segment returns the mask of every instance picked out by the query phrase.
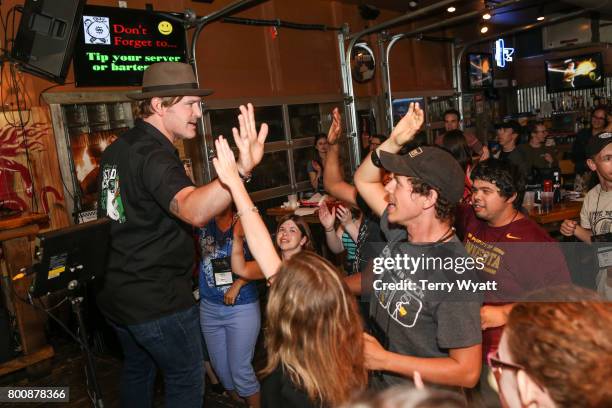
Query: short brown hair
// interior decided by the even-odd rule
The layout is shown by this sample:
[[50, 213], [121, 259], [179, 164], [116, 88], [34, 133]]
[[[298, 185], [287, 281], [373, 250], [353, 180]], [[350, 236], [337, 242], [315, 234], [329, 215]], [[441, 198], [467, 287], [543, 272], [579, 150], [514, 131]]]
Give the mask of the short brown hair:
[[[154, 114], [151, 104], [153, 98], [149, 98], [142, 100], [138, 101], [138, 105], [137, 112], [138, 116], [142, 118], [146, 118]], [[162, 107], [169, 107], [174, 105], [178, 103], [184, 96], [170, 96], [168, 97], [159, 97], [162, 101]]]
[[435, 190], [438, 195], [435, 205], [435, 214], [438, 219], [442, 221], [448, 221], [452, 224], [454, 221], [454, 215], [456, 206], [446, 199], [442, 197], [438, 189], [423, 181], [417, 178], [411, 178], [412, 189], [414, 193], [426, 196], [430, 194], [431, 190]]
[[557, 407], [597, 407], [612, 406], [612, 389], [604, 384], [612, 377], [612, 365], [609, 360], [612, 353], [612, 337], [609, 332], [612, 325], [612, 303], [597, 301], [593, 293], [585, 289], [573, 287], [566, 287], [555, 293], [565, 295], [566, 302], [526, 302], [516, 304], [510, 313], [505, 332], [508, 342], [509, 350], [514, 362], [524, 367], [527, 374], [539, 385], [545, 387]]

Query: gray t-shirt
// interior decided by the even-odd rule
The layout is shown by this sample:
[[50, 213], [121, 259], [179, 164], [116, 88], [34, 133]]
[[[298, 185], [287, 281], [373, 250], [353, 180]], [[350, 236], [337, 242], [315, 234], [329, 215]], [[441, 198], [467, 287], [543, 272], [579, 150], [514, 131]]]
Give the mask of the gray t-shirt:
[[[453, 275], [460, 276], [453, 272], [434, 270], [416, 270], [414, 274], [404, 268], [394, 267], [373, 278], [387, 283], [411, 280], [417, 286], [415, 290], [406, 289], [398, 290], [373, 290], [371, 301], [370, 316], [372, 332], [386, 349], [392, 352], [409, 356], [432, 358], [449, 356], [449, 349], [469, 347], [481, 343], [480, 310], [482, 296], [478, 294], [471, 294], [468, 299], [458, 300], [449, 295], [444, 298], [434, 295], [433, 292], [421, 290], [419, 281], [425, 279], [433, 281], [454, 280]], [[425, 245], [415, 245], [406, 241], [406, 229], [389, 229], [388, 216], [386, 210], [381, 218], [381, 230], [387, 239], [388, 243], [379, 256], [385, 258], [394, 258], [398, 255], [416, 258], [430, 257], [469, 257], [463, 246], [455, 235], [450, 242]], [[384, 373], [381, 378], [383, 383], [376, 386], [388, 386], [408, 381], [408, 379], [392, 373]]]

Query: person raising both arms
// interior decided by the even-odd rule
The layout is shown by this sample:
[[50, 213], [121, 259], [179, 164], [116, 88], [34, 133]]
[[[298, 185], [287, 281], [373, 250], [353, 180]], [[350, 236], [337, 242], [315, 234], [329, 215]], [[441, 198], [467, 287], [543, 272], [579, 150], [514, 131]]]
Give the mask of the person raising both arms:
[[355, 300], [350, 294], [337, 269], [326, 260], [309, 251], [302, 251], [284, 260], [279, 257], [266, 227], [239, 176], [233, 154], [226, 140], [221, 137], [216, 141], [217, 157], [213, 159], [213, 164], [221, 181], [232, 193], [251, 253], [271, 285], [267, 308], [268, 324], [266, 345], [268, 357], [267, 365], [263, 371], [262, 392], [262, 404], [263, 408], [306, 407], [334, 407], [346, 402], [365, 388], [367, 381], [367, 374], [364, 364], [361, 324]]

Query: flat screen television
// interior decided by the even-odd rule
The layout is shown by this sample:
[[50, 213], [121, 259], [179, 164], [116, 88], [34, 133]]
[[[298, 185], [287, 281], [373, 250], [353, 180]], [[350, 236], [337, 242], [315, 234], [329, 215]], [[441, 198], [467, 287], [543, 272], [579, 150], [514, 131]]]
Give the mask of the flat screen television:
[[186, 43], [185, 32], [181, 24], [165, 17], [160, 13], [144, 10], [86, 5], [83, 11], [73, 56], [75, 78], [76, 86], [141, 86], [143, 72], [148, 66], [156, 62], [186, 62]]
[[547, 92], [550, 93], [572, 90], [595, 88], [604, 87], [604, 67], [602, 53], [592, 53], [576, 56], [549, 60], [545, 61]]
[[467, 64], [468, 84], [469, 90], [479, 90], [493, 87], [493, 63], [492, 54], [488, 53], [469, 53], [467, 56]]

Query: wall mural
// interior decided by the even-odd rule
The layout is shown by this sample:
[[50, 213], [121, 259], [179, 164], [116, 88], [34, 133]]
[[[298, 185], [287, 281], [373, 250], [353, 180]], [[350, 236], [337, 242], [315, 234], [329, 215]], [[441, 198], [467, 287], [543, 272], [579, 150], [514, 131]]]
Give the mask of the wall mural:
[[49, 214], [52, 229], [68, 226], [68, 216], [65, 208], [63, 190], [53, 133], [47, 108], [35, 107], [29, 111], [21, 114], [26, 122], [25, 127], [14, 127], [14, 119], [19, 117], [18, 112], [5, 112], [0, 115], [0, 208], [2, 214], [11, 213], [36, 212]]

